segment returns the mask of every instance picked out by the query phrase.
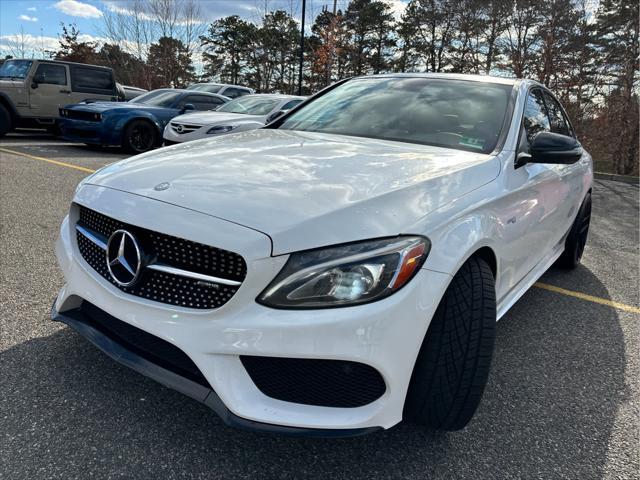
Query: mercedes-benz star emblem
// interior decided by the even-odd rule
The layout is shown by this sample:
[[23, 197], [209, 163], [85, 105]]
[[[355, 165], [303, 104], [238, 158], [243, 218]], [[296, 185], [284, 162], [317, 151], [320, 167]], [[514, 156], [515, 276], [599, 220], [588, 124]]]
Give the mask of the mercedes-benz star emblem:
[[107, 244], [106, 259], [108, 269], [111, 276], [118, 285], [125, 287], [133, 285], [138, 280], [142, 265], [142, 256], [141, 251], [134, 236], [126, 230], [116, 230], [110, 237]]

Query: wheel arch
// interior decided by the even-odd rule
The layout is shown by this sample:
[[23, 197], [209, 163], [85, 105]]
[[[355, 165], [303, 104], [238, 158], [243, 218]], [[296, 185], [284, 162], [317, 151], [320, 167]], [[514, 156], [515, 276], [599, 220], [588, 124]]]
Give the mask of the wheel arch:
[[160, 127], [157, 121], [152, 116], [148, 115], [137, 115], [126, 119], [122, 125], [121, 130], [123, 136], [130, 124], [135, 121], [144, 121], [148, 123], [154, 127], [158, 136], [157, 137], [157, 143], [161, 143], [163, 136], [163, 131]]
[[18, 116], [19, 116], [15, 108], [15, 107], [9, 98], [6, 94], [0, 92], [0, 105], [7, 109], [7, 110], [11, 116], [12, 121], [15, 121]]

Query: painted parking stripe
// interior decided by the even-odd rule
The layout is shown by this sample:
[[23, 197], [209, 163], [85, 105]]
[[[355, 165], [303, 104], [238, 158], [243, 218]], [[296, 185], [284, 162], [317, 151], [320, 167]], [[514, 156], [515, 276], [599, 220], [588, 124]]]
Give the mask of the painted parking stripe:
[[565, 289], [563, 288], [548, 284], [538, 282], [534, 284], [535, 287], [572, 297], [599, 304], [605, 305], [616, 309], [633, 313], [640, 313], [640, 308], [622, 303], [590, 295], [583, 293]]
[[3, 152], [14, 155], [21, 156], [35, 160], [46, 162], [59, 166], [70, 168], [89, 173], [94, 173], [96, 170], [68, 163], [42, 157], [35, 156], [25, 153], [4, 148], [0, 148], [0, 151]]

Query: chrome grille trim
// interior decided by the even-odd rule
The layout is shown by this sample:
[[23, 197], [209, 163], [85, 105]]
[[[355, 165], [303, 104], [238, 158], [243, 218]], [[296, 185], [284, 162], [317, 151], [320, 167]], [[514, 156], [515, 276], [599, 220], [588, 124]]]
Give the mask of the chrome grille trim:
[[104, 237], [98, 233], [92, 232], [85, 228], [79, 225], [76, 225], [76, 230], [92, 242], [97, 246], [106, 251], [107, 249], [107, 243], [108, 239], [104, 239]]
[[241, 282], [198, 273], [172, 267], [157, 263], [156, 263], [145, 266], [149, 269], [193, 279], [196, 280], [233, 286], [237, 286], [241, 285]]
[[[232, 286], [240, 286], [242, 282], [222, 278], [193, 272], [181, 269], [158, 263], [153, 263], [145, 266], [149, 269], [206, 282], [217, 283]], [[106, 251], [107, 247], [107, 239], [103, 240], [103, 236], [97, 233], [91, 231], [79, 225], [76, 225], [76, 230], [97, 246]]]

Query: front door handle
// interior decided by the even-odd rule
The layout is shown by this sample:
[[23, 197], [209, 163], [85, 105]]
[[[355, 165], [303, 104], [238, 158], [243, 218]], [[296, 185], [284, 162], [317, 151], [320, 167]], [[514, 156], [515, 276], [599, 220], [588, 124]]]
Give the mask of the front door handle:
[[70, 94], [71, 92], [70, 90], [62, 89], [58, 92], [63, 93], [65, 93]]

